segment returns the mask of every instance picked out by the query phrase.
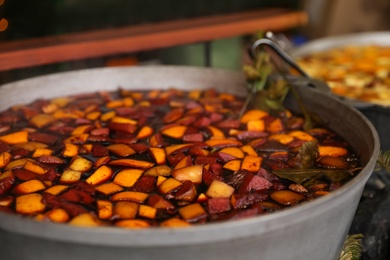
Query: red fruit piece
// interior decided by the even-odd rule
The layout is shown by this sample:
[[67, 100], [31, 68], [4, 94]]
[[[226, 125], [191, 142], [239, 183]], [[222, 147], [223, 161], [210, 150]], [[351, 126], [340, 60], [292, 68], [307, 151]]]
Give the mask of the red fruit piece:
[[198, 128], [204, 127], [210, 125], [211, 123], [211, 119], [207, 117], [202, 117], [198, 119], [193, 125]]
[[167, 200], [158, 195], [150, 195], [147, 202], [148, 205], [158, 209], [163, 209], [167, 210], [174, 209], [175, 207], [174, 205]]
[[53, 156], [44, 155], [37, 158], [37, 160], [38, 162], [48, 164], [60, 165], [64, 163], [65, 161], [63, 159]]
[[194, 133], [192, 134], [187, 134], [183, 136], [182, 140], [185, 142], [203, 142], [204, 139], [202, 134], [200, 133]]
[[153, 176], [141, 176], [137, 181], [132, 188], [133, 190], [146, 193], [149, 193], [155, 190], [156, 184], [156, 178]]
[[231, 199], [231, 203], [233, 208], [235, 209], [240, 208], [245, 208], [257, 202], [263, 201], [269, 198], [267, 194], [254, 193], [250, 193], [248, 194], [234, 194]]
[[257, 138], [263, 138], [268, 136], [268, 134], [267, 132], [253, 131], [242, 131], [237, 134], [237, 138], [240, 140], [247, 140]]
[[98, 128], [93, 130], [89, 133], [92, 135], [95, 136], [108, 136], [109, 134], [109, 128]]
[[108, 124], [108, 128], [115, 131], [118, 131], [132, 134], [133, 133], [137, 130], [137, 126], [133, 124], [127, 123], [119, 123], [111, 122]]
[[253, 190], [257, 190], [257, 191], [261, 190], [265, 190], [270, 188], [274, 185], [272, 183], [264, 178], [260, 177], [250, 173], [246, 174], [239, 188], [239, 194], [248, 193]]
[[13, 172], [16, 178], [20, 180], [25, 181], [31, 180], [36, 178], [37, 174], [33, 172], [26, 170], [22, 168], [20, 169], [14, 169]]
[[15, 175], [10, 172], [7, 176], [3, 176], [4, 174], [2, 175], [2, 179], [0, 179], [0, 195], [5, 194], [8, 190], [12, 188], [12, 187], [15, 182]]
[[205, 165], [215, 163], [217, 162], [217, 158], [216, 157], [206, 156], [197, 156], [194, 161], [195, 165]]
[[210, 186], [213, 181], [216, 180], [223, 181], [223, 177], [219, 175], [213, 173], [209, 171], [204, 169], [203, 172], [202, 179], [203, 183], [204, 183], [208, 186]]
[[235, 129], [239, 128], [241, 123], [240, 124], [240, 120], [231, 119], [228, 119], [224, 120], [218, 123], [217, 126], [220, 128], [227, 128], [231, 129], [231, 128]]
[[83, 204], [91, 204], [94, 202], [94, 198], [90, 195], [90, 193], [76, 189], [71, 189], [64, 192], [64, 193], [60, 195], [60, 198], [65, 200], [69, 202], [71, 202]]
[[54, 181], [57, 177], [59, 174], [53, 169], [48, 170], [46, 173], [45, 173], [39, 176], [38, 180], [45, 181]]
[[175, 199], [178, 200], [193, 202], [197, 195], [197, 193], [196, 189], [192, 181], [187, 180], [189, 181], [185, 181], [182, 186], [175, 194]]
[[208, 211], [210, 214], [216, 214], [224, 212], [231, 210], [230, 198], [211, 198], [207, 201], [207, 205]]
[[10, 146], [7, 144], [1, 141], [0, 142], [0, 153], [6, 152], [10, 151]]
[[92, 150], [92, 155], [95, 157], [101, 157], [108, 156], [109, 154], [109, 153], [108, 149], [104, 146], [100, 144], [94, 144]]

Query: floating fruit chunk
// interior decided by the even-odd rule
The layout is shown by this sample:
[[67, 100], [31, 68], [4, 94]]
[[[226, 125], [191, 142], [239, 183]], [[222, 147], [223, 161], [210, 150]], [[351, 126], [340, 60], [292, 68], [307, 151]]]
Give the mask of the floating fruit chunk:
[[205, 143], [212, 148], [220, 148], [236, 146], [242, 146], [242, 143], [239, 141], [232, 139], [209, 139], [211, 140], [207, 140]]
[[293, 205], [296, 204], [305, 198], [303, 195], [298, 193], [287, 190], [280, 190], [271, 193], [270, 196], [272, 199], [280, 204], [287, 206]]
[[139, 207], [138, 215], [141, 217], [150, 219], [154, 219], [156, 218], [157, 210], [156, 208], [151, 207], [147, 205], [142, 205], [142, 203]]
[[38, 128], [42, 128], [48, 125], [57, 120], [54, 116], [46, 114], [40, 114], [33, 116], [30, 120], [30, 124]]
[[45, 217], [49, 218], [50, 220], [54, 222], [63, 223], [67, 222], [70, 218], [70, 217], [66, 210], [65, 210], [61, 208], [57, 208], [52, 210], [51, 210], [46, 213], [45, 212]]
[[97, 203], [97, 207], [98, 217], [101, 219], [111, 219], [113, 216], [113, 206], [111, 201], [105, 200], [97, 200], [96, 205]]
[[185, 181], [178, 191], [175, 194], [175, 198], [178, 200], [182, 201], [186, 201], [191, 202], [195, 200], [197, 196], [197, 191], [195, 185], [190, 181]]
[[176, 228], [187, 227], [191, 226], [191, 224], [183, 220], [176, 218], [170, 218], [160, 223], [160, 227], [172, 228]]
[[77, 157], [74, 157], [70, 165], [69, 164], [69, 169], [76, 171], [85, 172], [89, 170], [90, 170], [93, 165], [93, 163], [87, 159], [84, 159], [86, 158], [79, 156], [75, 156]]
[[49, 170], [44, 167], [36, 162], [32, 161], [33, 160], [28, 160], [24, 165], [24, 169], [28, 170], [29, 171], [33, 172], [37, 174], [43, 174], [47, 172]]
[[242, 170], [246, 170], [250, 172], [255, 172], [259, 171], [263, 159], [262, 158], [262, 157], [248, 155], [247, 157], [246, 155], [242, 162], [241, 167]]
[[70, 184], [75, 183], [81, 179], [82, 172], [68, 169], [69, 170], [64, 170], [60, 177], [60, 183], [66, 184]]
[[139, 131], [137, 135], [137, 139], [141, 139], [146, 138], [152, 135], [154, 131], [150, 126], [143, 126], [140, 131]]
[[14, 191], [17, 194], [23, 194], [34, 193], [45, 189], [46, 188], [44, 184], [41, 181], [37, 180], [28, 180], [30, 181], [26, 181], [15, 186]]
[[348, 162], [344, 159], [342, 157], [328, 156], [323, 156], [325, 157], [321, 157], [317, 162], [317, 164], [323, 166], [321, 167], [330, 168], [347, 169], [349, 166]]
[[65, 143], [64, 146], [65, 147], [63, 151], [63, 156], [68, 157], [73, 157], [77, 155], [78, 155], [78, 151], [79, 149], [78, 145], [70, 143]]
[[149, 148], [150, 153], [152, 158], [153, 158], [156, 163], [156, 164], [161, 165], [166, 163], [166, 154], [164, 149], [162, 148], [154, 147], [150, 147], [152, 148]]
[[150, 206], [155, 208], [160, 209], [168, 210], [175, 209], [175, 206], [167, 200], [162, 197], [158, 195], [154, 194], [154, 195], [149, 196], [147, 203]]
[[171, 174], [172, 169], [168, 166], [166, 165], [162, 165], [160, 166], [155, 166], [147, 170], [144, 174], [144, 176], [155, 176], [153, 177], [160, 176], [170, 176]]
[[127, 145], [123, 144], [113, 144], [108, 146], [107, 145], [107, 150], [121, 157], [127, 157], [136, 153], [136, 151]]
[[26, 131], [17, 131], [19, 132], [14, 132], [6, 135], [0, 136], [0, 141], [4, 142], [8, 144], [16, 144], [28, 142], [28, 132]]
[[109, 180], [110, 180], [113, 174], [113, 170], [105, 165], [103, 165], [100, 167], [86, 179], [86, 181], [88, 184], [95, 185], [100, 184]]
[[117, 173], [113, 181], [115, 183], [121, 186], [126, 187], [132, 187], [137, 181], [140, 178], [144, 171], [139, 169], [123, 169]]
[[241, 149], [242, 151], [248, 155], [253, 156], [258, 156], [257, 152], [253, 149], [253, 147], [249, 145], [244, 145], [246, 146], [242, 146]]
[[230, 197], [234, 192], [234, 188], [231, 186], [221, 181], [217, 180], [213, 180], [206, 193], [207, 196], [211, 198], [230, 198]]
[[125, 220], [120, 220], [115, 223], [116, 226], [123, 228], [138, 229], [142, 228], [146, 228], [150, 227], [150, 223], [144, 220], [136, 219], [127, 219]]
[[223, 165], [223, 168], [234, 172], [238, 171], [241, 167], [242, 160], [238, 159], [234, 160], [232, 160]]
[[43, 199], [41, 195], [37, 193], [32, 193], [24, 195], [23, 195], [16, 197], [16, 211], [21, 214], [34, 214], [39, 213], [44, 211], [46, 207], [44, 203], [43, 204]]
[[116, 166], [132, 167], [140, 169], [147, 169], [155, 165], [154, 164], [154, 163], [146, 161], [137, 160], [133, 159], [116, 159], [118, 160], [113, 160], [108, 163], [109, 165]]
[[115, 194], [111, 196], [111, 200], [114, 201], [131, 201], [139, 203], [142, 203], [148, 198], [149, 194], [141, 192], [131, 191], [124, 191]]
[[221, 153], [225, 153], [233, 156], [236, 158], [241, 159], [245, 157], [243, 156], [245, 156], [243, 152], [240, 148], [234, 147], [227, 147], [229, 148], [224, 148], [220, 150]]
[[189, 166], [178, 169], [176, 169], [172, 170], [171, 175], [176, 179], [183, 182], [187, 180], [189, 180], [195, 184], [199, 184], [202, 182], [203, 166], [201, 165], [192, 165], [194, 166]]
[[0, 168], [1, 168], [7, 165], [11, 160], [12, 159], [12, 155], [8, 152], [2, 152], [0, 155]]
[[207, 126], [206, 128], [208, 129], [213, 137], [219, 137], [224, 138], [225, 136], [223, 132], [219, 129], [215, 127], [211, 126]]
[[76, 216], [72, 219], [69, 222], [69, 224], [74, 226], [89, 227], [95, 227], [100, 226], [102, 225], [95, 216], [94, 216], [89, 213], [83, 213], [81, 214]]
[[348, 152], [345, 148], [341, 147], [327, 146], [319, 146], [319, 154], [321, 157], [326, 156], [336, 156], [334, 157], [340, 156], [344, 156], [348, 154]]
[[258, 120], [263, 118], [268, 115], [268, 113], [264, 111], [260, 110], [250, 110], [246, 112], [245, 112], [243, 116], [241, 118], [241, 123], [248, 123], [249, 121]]
[[139, 204], [134, 202], [126, 201], [118, 201], [117, 203], [116, 201], [114, 208], [114, 212], [115, 216], [119, 219], [134, 219], [136, 216], [138, 212]]
[[69, 186], [65, 185], [56, 185], [52, 186], [46, 189], [44, 192], [54, 195], [57, 195], [63, 192], [69, 188]]
[[251, 120], [247, 122], [247, 130], [250, 131], [254, 131], [263, 132], [265, 129], [265, 125], [264, 120]]
[[231, 206], [230, 199], [228, 198], [212, 198], [207, 201], [207, 206], [209, 214], [216, 214], [224, 212], [231, 210]]
[[182, 218], [187, 221], [193, 222], [198, 220], [207, 216], [207, 213], [202, 206], [198, 203], [194, 203], [186, 206], [179, 209], [179, 213]]
[[96, 191], [97, 191], [105, 195], [110, 195], [119, 192], [123, 190], [123, 187], [120, 186], [112, 182], [107, 182], [109, 183], [105, 183], [97, 187], [96, 186]]
[[165, 181], [160, 184], [158, 189], [160, 193], [165, 194], [170, 193], [168, 192], [174, 191], [182, 187], [183, 183], [173, 178], [167, 178]]

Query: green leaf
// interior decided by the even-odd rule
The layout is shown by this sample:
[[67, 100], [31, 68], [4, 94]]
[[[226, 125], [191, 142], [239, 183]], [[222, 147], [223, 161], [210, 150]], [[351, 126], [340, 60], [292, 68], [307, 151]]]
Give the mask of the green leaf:
[[362, 244], [362, 238], [365, 237], [361, 234], [356, 234], [354, 235], [349, 235], [345, 241], [344, 244], [339, 260], [358, 260], [361, 258]]
[[316, 139], [307, 142], [303, 144], [299, 150], [297, 157], [299, 163], [299, 167], [305, 169], [311, 168], [313, 167], [318, 156], [318, 143]]

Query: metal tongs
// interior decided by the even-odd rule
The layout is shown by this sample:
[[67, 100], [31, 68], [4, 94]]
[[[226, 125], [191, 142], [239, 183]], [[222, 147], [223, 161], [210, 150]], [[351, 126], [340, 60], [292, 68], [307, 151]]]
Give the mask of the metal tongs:
[[[330, 89], [326, 83], [322, 81], [311, 78], [294, 60], [294, 59], [285, 52], [278, 44], [273, 36], [272, 32], [267, 32], [265, 37], [257, 40], [251, 45], [249, 52], [250, 55], [253, 60], [255, 59], [258, 53], [258, 48], [262, 46], [268, 47], [272, 49], [279, 59], [279, 60], [273, 60], [274, 64], [280, 64], [280, 58], [285, 64], [292, 68], [300, 74], [300, 76], [295, 76], [291, 75], [287, 76], [288, 81], [293, 85], [302, 85], [312, 87], [317, 89], [325, 93], [331, 93]], [[276, 57], [272, 56], [274, 58]]]

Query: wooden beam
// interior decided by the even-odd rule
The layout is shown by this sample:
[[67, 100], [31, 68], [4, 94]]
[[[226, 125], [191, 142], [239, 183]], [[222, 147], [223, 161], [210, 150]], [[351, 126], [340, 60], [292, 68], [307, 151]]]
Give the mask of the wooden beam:
[[247, 35], [262, 30], [268, 30], [279, 31], [307, 24], [307, 15], [302, 11], [297, 11], [282, 9], [263, 9], [253, 11], [189, 19], [139, 25], [127, 27], [61, 35], [42, 38], [5, 42], [0, 44], [0, 71], [2, 71], [67, 61], [101, 57], [125, 53], [137, 52], [180, 45], [214, 40], [242, 35]]

